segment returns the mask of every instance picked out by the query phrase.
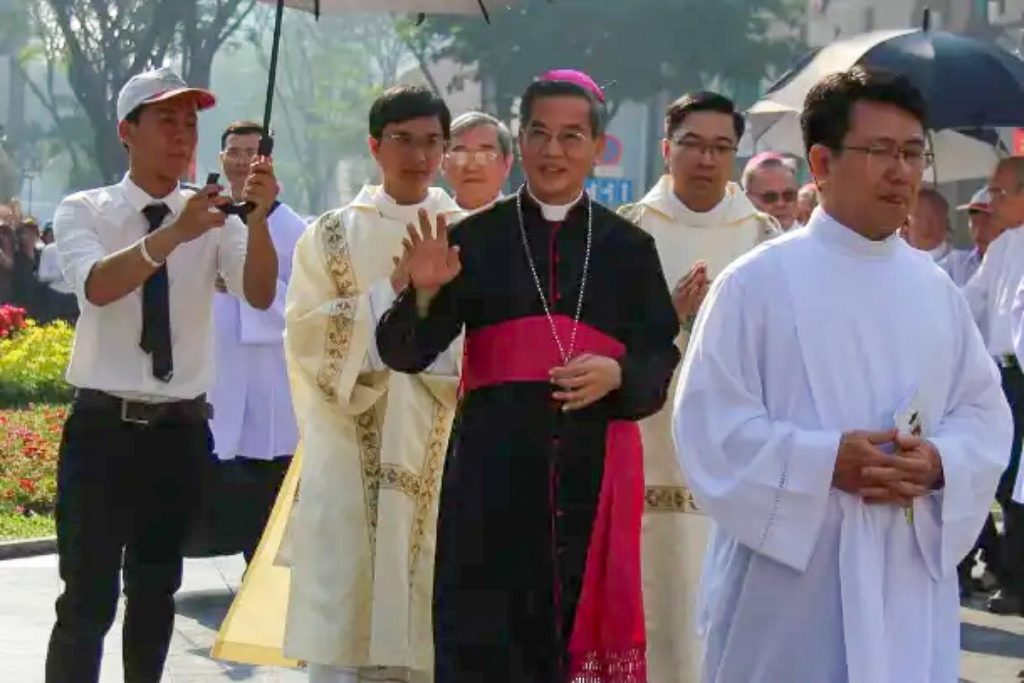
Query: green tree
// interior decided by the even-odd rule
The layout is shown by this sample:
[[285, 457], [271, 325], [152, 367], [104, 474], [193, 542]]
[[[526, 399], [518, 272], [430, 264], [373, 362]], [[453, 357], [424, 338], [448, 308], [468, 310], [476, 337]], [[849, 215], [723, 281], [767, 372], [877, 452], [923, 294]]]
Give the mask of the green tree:
[[660, 91], [675, 94], [716, 83], [728, 86], [759, 81], [787, 63], [800, 46], [795, 26], [800, 7], [788, 0], [527, 0], [513, 7], [493, 10], [491, 26], [475, 18], [430, 18], [422, 28], [444, 42], [436, 55], [450, 57], [465, 65], [477, 64], [482, 78], [491, 80], [487, 89], [494, 94], [486, 106], [504, 116], [517, 96], [536, 75], [550, 68], [582, 68], [604, 85], [613, 110], [624, 100], [644, 101]]
[[[32, 6], [35, 26], [48, 61], [66, 72], [74, 93], [92, 131], [91, 153], [103, 181], [112, 182], [124, 172], [126, 161], [116, 130], [117, 122], [113, 104], [121, 87], [131, 76], [179, 57], [183, 65], [183, 75], [191, 84], [208, 86], [213, 57], [219, 47], [228, 41], [254, 7], [256, 0], [181, 0], [154, 2], [143, 0], [35, 0]], [[43, 102], [52, 113], [60, 111], [55, 102]], [[30, 87], [41, 98], [46, 96], [44, 88]], [[55, 125], [62, 123], [55, 114]]]

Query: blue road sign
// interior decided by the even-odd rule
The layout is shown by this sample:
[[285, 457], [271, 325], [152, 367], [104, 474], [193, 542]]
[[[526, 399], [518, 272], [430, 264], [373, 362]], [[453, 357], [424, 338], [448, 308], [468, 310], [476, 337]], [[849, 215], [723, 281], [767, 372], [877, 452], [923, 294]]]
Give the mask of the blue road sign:
[[611, 207], [615, 207], [633, 201], [633, 183], [631, 179], [615, 178], [589, 178], [586, 187], [589, 194], [597, 201]]

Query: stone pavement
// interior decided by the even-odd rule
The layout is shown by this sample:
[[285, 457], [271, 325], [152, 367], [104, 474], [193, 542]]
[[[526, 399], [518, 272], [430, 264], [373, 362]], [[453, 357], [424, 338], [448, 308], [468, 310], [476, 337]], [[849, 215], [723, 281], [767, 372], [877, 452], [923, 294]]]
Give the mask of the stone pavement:
[[[239, 585], [244, 565], [240, 557], [186, 561], [183, 589], [178, 593], [178, 616], [164, 683], [191, 683], [226, 681], [257, 683], [306, 683], [305, 674], [295, 670], [261, 669], [211, 660], [208, 655], [216, 630], [230, 603], [232, 593]], [[53, 617], [53, 603], [60, 590], [55, 555], [0, 562], [0, 681], [7, 683], [40, 683], [43, 679], [43, 661]], [[978, 609], [980, 601], [963, 609], [962, 646], [962, 683], [1016, 683], [1024, 664], [1024, 618], [992, 616]], [[102, 683], [119, 683], [122, 679], [120, 660], [120, 610], [118, 620], [107, 639]]]

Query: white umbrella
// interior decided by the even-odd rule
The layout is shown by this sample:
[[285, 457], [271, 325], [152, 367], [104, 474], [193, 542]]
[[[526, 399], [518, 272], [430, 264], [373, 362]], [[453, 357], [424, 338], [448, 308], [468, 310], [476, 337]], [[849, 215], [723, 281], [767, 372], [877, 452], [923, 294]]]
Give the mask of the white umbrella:
[[[954, 129], [931, 132], [931, 145], [936, 158], [932, 173], [935, 184], [987, 177], [1006, 151], [1001, 144], [991, 144]], [[799, 121], [799, 111], [779, 102], [772, 96], [755, 103], [747, 112], [748, 129], [740, 143], [740, 155], [750, 156], [763, 151], [773, 151], [803, 158], [805, 151]]]

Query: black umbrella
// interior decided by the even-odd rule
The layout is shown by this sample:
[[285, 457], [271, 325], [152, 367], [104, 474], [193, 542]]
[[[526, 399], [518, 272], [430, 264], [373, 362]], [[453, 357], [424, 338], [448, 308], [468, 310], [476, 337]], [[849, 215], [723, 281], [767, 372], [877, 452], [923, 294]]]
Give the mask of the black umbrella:
[[997, 45], [961, 35], [929, 29], [928, 12], [922, 30], [880, 31], [858, 35], [813, 51], [803, 57], [767, 91], [764, 98], [798, 111], [803, 108], [803, 101], [810, 88], [825, 76], [859, 65], [885, 69], [905, 76], [922, 92], [928, 105], [930, 127], [936, 130], [952, 128], [992, 128], [1024, 125], [1024, 62]]

